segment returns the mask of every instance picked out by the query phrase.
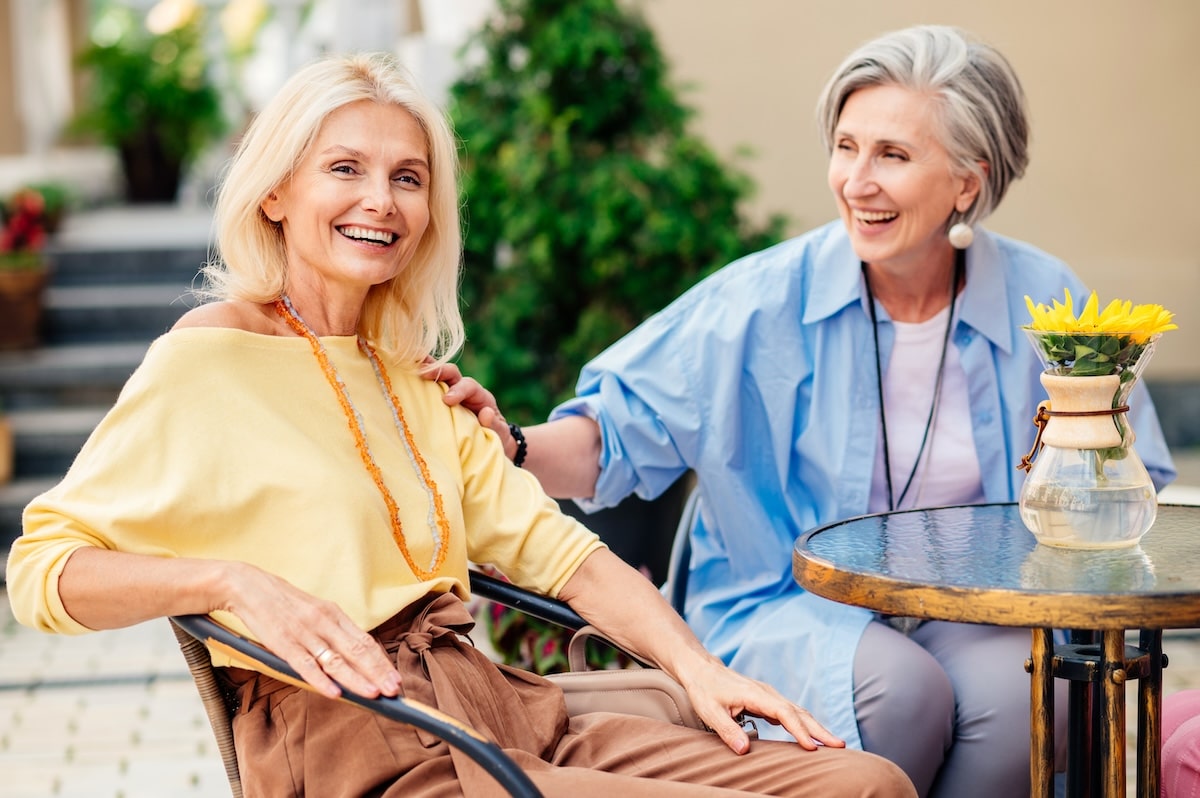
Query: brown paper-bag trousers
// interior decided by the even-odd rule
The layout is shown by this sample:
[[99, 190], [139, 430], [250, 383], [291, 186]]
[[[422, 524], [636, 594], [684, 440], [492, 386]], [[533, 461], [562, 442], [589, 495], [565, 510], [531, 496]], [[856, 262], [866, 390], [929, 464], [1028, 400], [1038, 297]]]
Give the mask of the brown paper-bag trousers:
[[[811, 753], [787, 742], [754, 741], [750, 753], [738, 757], [716, 735], [649, 719], [608, 713], [591, 713], [568, 719], [561, 691], [550, 682], [531, 673], [495, 664], [475, 649], [466, 636], [475, 623], [461, 600], [452, 594], [441, 594], [414, 605], [372, 631], [401, 672], [403, 694], [463, 721], [504, 748], [548, 798], [621, 798], [691, 796], [916, 796], [903, 772], [884, 759], [863, 752], [824, 748]], [[238, 694], [239, 708], [234, 719], [234, 739], [246, 798], [277, 798], [281, 796], [419, 798], [448, 796], [489, 797], [507, 793], [468, 757], [431, 734], [248, 670], [220, 669]]]

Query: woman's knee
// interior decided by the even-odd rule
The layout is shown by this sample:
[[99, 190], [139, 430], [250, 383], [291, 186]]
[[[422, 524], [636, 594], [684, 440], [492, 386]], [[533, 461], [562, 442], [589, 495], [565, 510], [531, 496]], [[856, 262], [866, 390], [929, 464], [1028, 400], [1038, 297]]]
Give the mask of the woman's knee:
[[[940, 663], [952, 682], [956, 700], [954, 743], [965, 751], [976, 747], [986, 751], [991, 760], [1005, 769], [1026, 767], [1029, 755], [1028, 742], [1030, 731], [1030, 681], [1023, 664], [1029, 656], [1030, 634], [1022, 629], [942, 623], [923, 626], [918, 639]], [[1055, 712], [1056, 754], [1065, 754], [1065, 700], [1068, 685], [1062, 680], [1055, 680], [1055, 704], [1064, 710]]]
[[1027, 718], [1030, 683], [1024, 664], [1028, 657], [1031, 643], [1028, 630], [1013, 628], [935, 622], [924, 625], [914, 637], [939, 663], [952, 682], [959, 710], [960, 720], [1010, 715]]
[[898, 732], [902, 729], [912, 729], [914, 717], [938, 721], [937, 726], [949, 726], [954, 721], [955, 697], [953, 685], [941, 665], [921, 646], [883, 624], [873, 623], [868, 625], [855, 656], [854, 667], [854, 696], [856, 715], [860, 725], [883, 725]]
[[955, 697], [950, 681], [936, 661], [916, 643], [882, 624], [874, 623], [868, 625], [855, 656], [854, 672], [856, 717], [864, 748], [900, 765], [921, 795], [927, 794], [953, 740]]
[[918, 794], [912, 781], [900, 766], [881, 756], [864, 753], [855, 763], [854, 785], [858, 788], [846, 795], [860, 795], [864, 798], [917, 798]]

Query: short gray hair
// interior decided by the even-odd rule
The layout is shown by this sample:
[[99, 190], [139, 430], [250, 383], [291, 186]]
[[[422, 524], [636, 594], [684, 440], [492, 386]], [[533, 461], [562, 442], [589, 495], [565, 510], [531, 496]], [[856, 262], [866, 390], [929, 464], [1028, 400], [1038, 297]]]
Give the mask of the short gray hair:
[[[1011, 182], [1023, 176], [1028, 162], [1029, 128], [1023, 89], [1011, 65], [997, 50], [968, 36], [963, 30], [946, 26], [916, 26], [883, 35], [859, 47], [836, 70], [821, 93], [816, 112], [826, 150], [832, 152], [834, 135], [843, 106], [853, 92], [873, 86], [892, 85], [934, 97], [942, 129], [936, 132], [956, 167], [980, 178], [981, 192], [967, 213], [953, 212], [948, 222], [973, 224], [989, 216], [1001, 201]], [[978, 165], [979, 160], [988, 163], [987, 175]]]

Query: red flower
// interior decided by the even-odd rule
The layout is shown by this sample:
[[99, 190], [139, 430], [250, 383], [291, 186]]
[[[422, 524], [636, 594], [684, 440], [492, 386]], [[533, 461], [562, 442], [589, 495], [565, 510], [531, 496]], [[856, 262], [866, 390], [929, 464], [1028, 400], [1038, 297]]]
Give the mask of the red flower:
[[46, 237], [45, 226], [46, 222], [44, 198], [41, 193], [33, 189], [26, 188], [16, 191], [0, 208], [0, 219], [3, 223], [3, 227], [0, 231], [0, 254], [11, 253], [19, 254], [40, 252], [45, 247]]

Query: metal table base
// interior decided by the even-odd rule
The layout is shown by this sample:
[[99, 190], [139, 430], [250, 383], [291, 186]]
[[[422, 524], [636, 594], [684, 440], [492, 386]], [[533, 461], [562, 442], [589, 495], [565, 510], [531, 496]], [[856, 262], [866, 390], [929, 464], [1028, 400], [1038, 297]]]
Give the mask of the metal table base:
[[1050, 629], [1033, 629], [1031, 658], [1027, 664], [1031, 677], [1031, 781], [1034, 796], [1054, 798], [1054, 712], [1053, 679], [1059, 678], [1071, 680], [1068, 707], [1068, 731], [1067, 798], [1077, 798], [1099, 795], [1109, 798], [1126, 797], [1126, 681], [1138, 680], [1137, 798], [1159, 798], [1160, 766], [1162, 674], [1166, 661], [1162, 653], [1162, 630], [1141, 630], [1137, 647], [1126, 646], [1124, 630], [1106, 630], [1102, 632], [1072, 632], [1070, 643], [1054, 647]]

